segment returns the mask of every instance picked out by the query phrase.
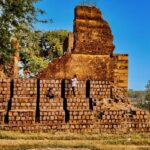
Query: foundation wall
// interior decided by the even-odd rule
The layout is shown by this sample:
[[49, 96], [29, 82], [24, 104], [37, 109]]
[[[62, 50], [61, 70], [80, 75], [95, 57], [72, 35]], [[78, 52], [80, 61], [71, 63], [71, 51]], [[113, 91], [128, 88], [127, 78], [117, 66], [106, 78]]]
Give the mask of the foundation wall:
[[[1, 88], [0, 95], [1, 99], [0, 104], [0, 129], [5, 130], [22, 131], [33, 132], [42, 131], [46, 132], [51, 130], [56, 131], [84, 132], [150, 132], [150, 115], [147, 111], [137, 109], [133, 110], [115, 109], [110, 110], [102, 108], [101, 101], [107, 99], [111, 98], [112, 87], [108, 81], [78, 81], [78, 85], [76, 89], [77, 96], [73, 97], [71, 85], [69, 80], [50, 80], [42, 79], [44, 80], [30, 79], [16, 79], [12, 80], [8, 79], [4, 79], [0, 81]], [[49, 88], [53, 88], [55, 95], [53, 99], [46, 98], [46, 92]], [[96, 99], [97, 103], [93, 106], [93, 99]]]

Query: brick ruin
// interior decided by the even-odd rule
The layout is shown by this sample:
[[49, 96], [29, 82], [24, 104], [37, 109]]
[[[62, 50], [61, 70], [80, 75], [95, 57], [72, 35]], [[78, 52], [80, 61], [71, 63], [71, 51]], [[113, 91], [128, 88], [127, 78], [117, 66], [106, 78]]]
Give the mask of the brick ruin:
[[111, 30], [108, 24], [102, 17], [100, 10], [94, 7], [89, 7], [81, 6], [75, 8], [74, 30], [74, 39], [75, 37], [73, 53], [86, 54], [88, 53], [89, 54], [109, 55], [113, 53], [114, 48], [113, 41], [113, 36], [111, 32]]
[[19, 42], [17, 38], [13, 37], [11, 40], [11, 47], [16, 50], [15, 54], [13, 55], [10, 61], [8, 69], [9, 70], [8, 75], [8, 77], [13, 78], [18, 78], [19, 67], [18, 64], [20, 58], [19, 55], [20, 46]]
[[[42, 131], [46, 132], [51, 131], [87, 132], [150, 132], [150, 116], [149, 112], [139, 109], [133, 107], [127, 97], [128, 85], [128, 54], [113, 54], [114, 47], [113, 42], [113, 37], [108, 23], [102, 18], [102, 14], [96, 7], [82, 6], [77, 6], [75, 9], [74, 32], [69, 34], [68, 41], [68, 52], [63, 56], [50, 63], [49, 66], [38, 74], [37, 78], [31, 79], [21, 79], [17, 78], [13, 79], [0, 79], [0, 129], [4, 130], [25, 131], [33, 132]], [[74, 74], [77, 74], [78, 82], [76, 92], [76, 97], [73, 96], [70, 80]], [[53, 88], [55, 95], [53, 99], [46, 98], [46, 93], [49, 88]]]
[[19, 53], [20, 45], [18, 39], [14, 37], [12, 37], [11, 40], [11, 48], [16, 50], [14, 54], [11, 56], [10, 61], [7, 68], [7, 72], [8, 73], [4, 72], [4, 67], [1, 63], [0, 66], [0, 78], [8, 78], [6, 77], [13, 78], [18, 78], [18, 74], [19, 70], [18, 63], [20, 58], [19, 57]]

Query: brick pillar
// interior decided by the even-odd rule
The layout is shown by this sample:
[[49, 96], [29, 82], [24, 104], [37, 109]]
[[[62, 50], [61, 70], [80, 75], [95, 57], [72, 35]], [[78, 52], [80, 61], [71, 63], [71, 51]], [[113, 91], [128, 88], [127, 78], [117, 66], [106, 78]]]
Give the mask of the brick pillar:
[[69, 32], [68, 37], [68, 47], [67, 51], [71, 53], [71, 52], [73, 48], [73, 41], [74, 43], [73, 33], [71, 32]]
[[12, 57], [10, 63], [10, 68], [9, 77], [14, 78], [18, 78], [19, 66], [18, 68], [19, 56], [19, 50], [20, 46], [18, 40], [16, 38], [12, 38], [11, 41], [11, 47], [14, 49], [16, 49], [16, 51], [14, 55]]
[[1, 80], [2, 78], [6, 78], [5, 77], [3, 66], [4, 65], [0, 64], [0, 76]]

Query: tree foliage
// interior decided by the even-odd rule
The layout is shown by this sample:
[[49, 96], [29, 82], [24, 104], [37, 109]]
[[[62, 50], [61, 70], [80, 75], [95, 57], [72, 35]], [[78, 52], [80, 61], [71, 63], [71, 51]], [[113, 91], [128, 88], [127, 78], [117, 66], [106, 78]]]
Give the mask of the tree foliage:
[[42, 46], [41, 56], [44, 56], [46, 59], [51, 60], [62, 55], [63, 55], [63, 45], [66, 38], [68, 34], [68, 31], [64, 30], [57, 30], [53, 31], [49, 31], [44, 33], [42, 38], [41, 39], [41, 48]]
[[[40, 0], [0, 0], [0, 42], [0, 63], [6, 66], [7, 66], [8, 63], [11, 56], [15, 53], [15, 49], [12, 49], [11, 47], [10, 38], [13, 36], [17, 37], [17, 33], [21, 33], [20, 32], [24, 33], [28, 30], [33, 27], [33, 23], [37, 22], [35, 21], [40, 21], [37, 17], [37, 13], [43, 14], [44, 12], [43, 10], [36, 8], [34, 4], [38, 2]], [[42, 21], [40, 22], [44, 22], [46, 21]]]
[[49, 61], [52, 61], [54, 58], [59, 57], [63, 55], [63, 44], [68, 34], [68, 31], [64, 30], [54, 30], [56, 31], [52, 31], [44, 32], [38, 31], [30, 32], [30, 33], [27, 40], [22, 40], [22, 47], [20, 53], [21, 51], [20, 57], [21, 55], [21, 59], [24, 65], [24, 68], [29, 68], [31, 72], [36, 73], [48, 65]]
[[133, 89], [129, 89], [128, 92], [128, 96], [131, 98], [135, 98], [136, 96], [135, 91]]
[[145, 99], [147, 102], [148, 100], [150, 104], [150, 80], [149, 80], [146, 85], [146, 87], [145, 85], [146, 91]]
[[128, 90], [128, 95], [130, 98], [137, 99], [139, 100], [144, 101], [145, 97], [145, 91], [138, 91], [131, 89]]
[[145, 88], [147, 89], [143, 92], [145, 92], [144, 97], [145, 100], [143, 104], [140, 104], [137, 106], [143, 109], [147, 109], [146, 110], [150, 111], [150, 80], [149, 80], [146, 85]]

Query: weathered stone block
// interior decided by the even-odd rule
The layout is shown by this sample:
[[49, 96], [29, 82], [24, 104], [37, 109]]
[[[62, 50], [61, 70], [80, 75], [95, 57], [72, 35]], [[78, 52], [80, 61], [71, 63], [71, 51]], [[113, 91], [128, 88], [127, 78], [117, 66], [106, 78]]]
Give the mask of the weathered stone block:
[[41, 98], [40, 101], [40, 110], [63, 110], [63, 99], [59, 98], [55, 98], [51, 99], [47, 98]]
[[55, 125], [64, 123], [65, 119], [65, 112], [62, 110], [44, 110], [40, 111], [40, 124], [50, 125], [48, 124], [52, 125]]
[[4, 110], [0, 110], [0, 126], [4, 124], [4, 120], [5, 112]]
[[25, 124], [31, 125], [35, 123], [35, 111], [31, 110], [12, 110], [8, 113], [9, 119], [9, 124], [12, 125], [27, 125]]

